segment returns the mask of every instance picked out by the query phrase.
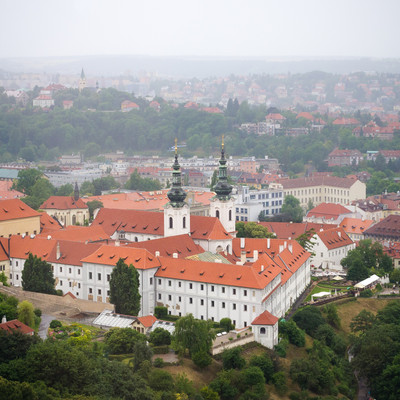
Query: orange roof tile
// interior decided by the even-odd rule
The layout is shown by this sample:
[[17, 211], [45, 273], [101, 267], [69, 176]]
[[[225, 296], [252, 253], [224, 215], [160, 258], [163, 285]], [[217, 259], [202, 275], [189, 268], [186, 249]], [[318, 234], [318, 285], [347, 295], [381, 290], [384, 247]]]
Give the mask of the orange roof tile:
[[153, 325], [157, 320], [157, 318], [156, 317], [152, 315], [148, 315], [148, 316], [139, 317], [137, 318], [144, 327], [149, 328], [153, 326]]
[[353, 242], [350, 238], [340, 226], [339, 228], [335, 228], [319, 232], [316, 233], [328, 249], [329, 250], [334, 249], [353, 244]]
[[93, 253], [81, 260], [83, 262], [106, 265], [115, 266], [119, 259], [122, 258], [126, 264], [130, 265], [131, 264], [138, 269], [146, 269], [157, 268], [160, 264], [158, 259], [145, 249], [134, 248], [130, 247], [108, 246], [103, 245]]
[[0, 200], [0, 221], [10, 220], [17, 219], [33, 217], [38, 217], [41, 215], [36, 211], [34, 210], [19, 199], [11, 199], [9, 200]]
[[160, 256], [172, 257], [174, 253], [178, 254], [178, 258], [185, 258], [188, 256], [203, 253], [204, 249], [200, 246], [194, 243], [193, 239], [188, 235], [177, 235], [179, 236], [174, 236], [151, 240], [149, 242], [148, 240], [140, 242], [130, 243], [126, 245], [129, 247], [144, 248], [150, 252], [154, 255], [158, 250]]
[[82, 201], [82, 199], [75, 200], [73, 196], [52, 196], [44, 202], [43, 202], [40, 208], [44, 210], [49, 209], [65, 210], [76, 209], [89, 209], [85, 202]]
[[323, 217], [326, 219], [336, 219], [341, 215], [346, 214], [350, 214], [351, 212], [350, 210], [343, 206], [339, 204], [329, 203], [322, 203], [312, 209], [307, 213], [307, 217], [315, 217], [319, 218]]
[[9, 260], [8, 249], [9, 239], [7, 238], [0, 238], [0, 261], [5, 261]]
[[251, 324], [252, 325], [274, 325], [278, 322], [278, 318], [276, 317], [266, 310], [265, 311], [255, 318]]
[[[81, 260], [88, 256], [92, 254], [103, 245], [99, 243], [83, 243], [68, 241], [64, 241], [60, 240], [55, 242], [51, 251], [48, 257], [47, 256], [47, 261], [53, 263], [61, 263], [67, 265], [77, 266], [81, 266], [82, 264]], [[59, 249], [59, 258], [57, 258], [57, 246]]]
[[110, 238], [108, 234], [104, 230], [101, 226], [97, 225], [98, 226], [88, 226], [90, 227], [82, 226], [70, 226], [57, 230], [44, 232], [36, 236], [45, 237], [51, 236], [52, 239], [63, 240], [67, 240], [77, 242], [81, 242], [106, 240]]
[[43, 260], [47, 260], [53, 248], [57, 244], [55, 240], [27, 236], [23, 237], [18, 235], [13, 235], [10, 239], [10, 257], [23, 259], [27, 259], [30, 253], [39, 257]]
[[45, 233], [48, 234], [49, 232], [53, 232], [53, 231], [62, 229], [62, 225], [56, 220], [52, 217], [48, 215], [45, 211], [41, 212], [40, 213], [40, 219], [41, 233]]
[[274, 233], [278, 239], [295, 239], [306, 232], [312, 229], [316, 232], [322, 229], [329, 229], [337, 226], [334, 224], [321, 224], [309, 222], [296, 223], [278, 222], [259, 222], [259, 224], [267, 228], [270, 232]]
[[180, 259], [161, 257], [159, 259], [161, 266], [154, 276], [174, 279], [201, 282], [215, 284], [259, 289], [263, 289], [273, 280], [275, 275], [270, 273], [266, 270], [257, 272], [256, 269], [249, 266], [236, 265]]
[[2, 323], [0, 323], [0, 330], [6, 331], [8, 333], [12, 333], [15, 331], [22, 332], [20, 333], [26, 334], [33, 335], [34, 331], [35, 330], [31, 328], [17, 319], [16, 319]]
[[194, 239], [201, 240], [221, 240], [232, 239], [232, 236], [224, 229], [222, 224], [219, 219], [215, 217], [197, 216], [191, 215], [190, 222], [191, 235]]
[[341, 223], [340, 225], [346, 233], [364, 234], [363, 233], [375, 222], [372, 220], [364, 220], [357, 218], [344, 218]]

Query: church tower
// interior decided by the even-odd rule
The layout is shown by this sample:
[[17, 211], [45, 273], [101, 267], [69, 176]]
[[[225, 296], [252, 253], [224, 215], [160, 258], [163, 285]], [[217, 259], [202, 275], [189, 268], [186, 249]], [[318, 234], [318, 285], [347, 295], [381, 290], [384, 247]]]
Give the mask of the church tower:
[[86, 81], [85, 74], [83, 68], [82, 69], [81, 74], [79, 82], [79, 92], [81, 92], [85, 87], [86, 89]]
[[175, 139], [175, 160], [173, 166], [172, 188], [168, 191], [167, 195], [170, 201], [166, 205], [164, 209], [164, 235], [165, 237], [191, 233], [190, 232], [190, 210], [189, 205], [185, 202], [186, 194], [181, 185], [181, 174], [177, 151], [177, 139]]
[[216, 195], [211, 199], [210, 206], [210, 216], [219, 218], [226, 231], [232, 235], [235, 235], [235, 224], [234, 201], [231, 195], [232, 187], [228, 182], [227, 175], [227, 168], [224, 147], [224, 138], [222, 135], [221, 156], [219, 163], [218, 181], [214, 189]]

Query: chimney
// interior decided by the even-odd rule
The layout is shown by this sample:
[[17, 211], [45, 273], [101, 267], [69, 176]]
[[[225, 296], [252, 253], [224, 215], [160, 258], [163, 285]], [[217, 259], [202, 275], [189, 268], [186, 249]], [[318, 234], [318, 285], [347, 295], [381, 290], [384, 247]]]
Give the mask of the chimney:
[[264, 270], [264, 265], [261, 265], [261, 272], [265, 271]]
[[241, 253], [241, 261], [242, 265], [244, 265], [246, 261], [246, 253], [247, 252], [243, 251]]
[[58, 243], [57, 241], [56, 250], [56, 259], [59, 260], [61, 256], [60, 247], [59, 241]]
[[341, 231], [338, 231], [338, 235], [340, 239], [341, 236]]
[[178, 253], [173, 253], [173, 258], [177, 259], [178, 257]]
[[270, 249], [270, 238], [267, 238], [267, 248]]
[[292, 255], [293, 253], [293, 246], [291, 242], [288, 246], [288, 250], [289, 250]]
[[283, 245], [279, 245], [279, 253], [281, 253], [283, 251], [284, 247]]
[[240, 247], [241, 249], [245, 248], [245, 238], [240, 238]]
[[288, 248], [287, 247], [287, 241], [284, 241], [284, 249]]
[[258, 251], [256, 250], [253, 251], [253, 256], [254, 262], [258, 260]]
[[155, 251], [155, 257], [159, 257], [160, 256], [160, 252], [159, 251]]

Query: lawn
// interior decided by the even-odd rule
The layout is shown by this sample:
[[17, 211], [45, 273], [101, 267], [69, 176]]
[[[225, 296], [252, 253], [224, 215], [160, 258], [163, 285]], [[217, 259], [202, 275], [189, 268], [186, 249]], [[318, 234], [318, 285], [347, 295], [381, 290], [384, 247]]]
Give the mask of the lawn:
[[345, 285], [343, 285], [331, 284], [325, 281], [317, 284], [306, 298], [305, 302], [311, 301], [311, 296], [318, 293], [323, 292], [329, 292], [336, 289], [338, 290], [341, 289], [341, 293], [346, 293], [349, 286]]

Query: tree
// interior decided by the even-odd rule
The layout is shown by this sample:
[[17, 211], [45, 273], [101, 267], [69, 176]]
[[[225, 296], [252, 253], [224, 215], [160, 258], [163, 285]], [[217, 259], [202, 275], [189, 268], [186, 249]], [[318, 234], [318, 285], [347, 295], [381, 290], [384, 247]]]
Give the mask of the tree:
[[138, 371], [144, 361], [151, 361], [152, 355], [153, 355], [152, 351], [145, 341], [143, 340], [139, 340], [134, 343], [132, 352], [134, 357], [133, 360], [133, 367], [134, 371]]
[[246, 365], [246, 361], [241, 355], [241, 348], [239, 347], [233, 347], [235, 348], [225, 350], [222, 354], [223, 368], [226, 369], [242, 369]]
[[84, 181], [80, 187], [80, 194], [83, 195], [94, 195], [95, 191], [95, 188], [92, 182], [88, 181]]
[[329, 324], [333, 327], [339, 329], [341, 324], [340, 318], [337, 312], [337, 308], [334, 304], [330, 303], [332, 304], [327, 304], [324, 309], [324, 310], [326, 314], [326, 319], [328, 323]]
[[303, 218], [303, 210], [298, 199], [291, 195], [287, 195], [284, 200], [281, 211], [281, 214], [285, 214], [289, 217], [290, 221], [297, 222], [302, 222]]
[[18, 320], [32, 328], [36, 327], [35, 326], [35, 318], [34, 309], [33, 304], [25, 300], [18, 304]]
[[72, 196], [74, 192], [74, 186], [73, 188], [72, 184], [69, 183], [61, 186], [57, 189], [56, 194], [58, 196]]
[[27, 260], [25, 261], [24, 268], [22, 272], [22, 284], [23, 290], [42, 293], [52, 294], [56, 294], [55, 285], [55, 281], [52, 269], [50, 264], [40, 258], [29, 253]]
[[364, 309], [358, 314], [358, 315], [353, 318], [350, 324], [350, 328], [353, 333], [355, 333], [359, 332], [362, 334], [366, 332], [368, 330], [375, 324], [376, 318], [372, 313]]
[[155, 346], [170, 345], [171, 343], [171, 336], [170, 332], [162, 328], [157, 328], [151, 332], [149, 338], [149, 342], [153, 344]]
[[89, 216], [90, 220], [93, 220], [94, 215], [94, 211], [97, 209], [105, 207], [104, 206], [102, 202], [98, 200], [91, 200], [93, 201], [89, 201], [86, 203], [89, 209]]
[[169, 372], [163, 370], [157, 369], [155, 369], [150, 373], [148, 381], [150, 386], [153, 390], [166, 392], [171, 391], [173, 390], [174, 386], [174, 382], [172, 376]]
[[141, 334], [137, 331], [131, 328], [111, 328], [105, 335], [105, 344], [107, 351], [111, 354], [125, 354], [134, 352], [134, 347], [137, 342], [142, 341], [144, 342], [146, 338], [143, 334]]
[[192, 359], [195, 365], [201, 369], [203, 369], [210, 365], [212, 361], [212, 357], [206, 351], [202, 350], [193, 354]]
[[161, 189], [161, 185], [159, 181], [148, 178], [142, 178], [139, 174], [137, 169], [135, 169], [135, 171], [131, 174], [129, 179], [128, 180], [125, 185], [125, 188], [131, 190], [150, 191], [159, 190]]
[[267, 228], [255, 222], [246, 222], [248, 223], [240, 222], [236, 222], [237, 237], [256, 238], [274, 238], [275, 236], [273, 233], [269, 232]]
[[252, 356], [249, 362], [249, 365], [259, 367], [263, 373], [265, 381], [268, 383], [272, 377], [274, 373], [274, 364], [270, 357], [269, 357], [267, 353], [264, 353], [266, 354]]
[[173, 336], [174, 341], [178, 348], [183, 351], [188, 350], [190, 356], [200, 351], [208, 352], [211, 348], [213, 339], [215, 338], [215, 334], [211, 329], [211, 323], [208, 321], [195, 319], [192, 314], [188, 314], [177, 321], [175, 325], [175, 330]]
[[17, 330], [10, 334], [4, 330], [0, 330], [0, 364], [3, 363], [8, 362], [14, 359], [21, 358], [25, 357], [26, 354], [31, 345], [40, 342], [40, 338], [36, 335], [27, 335]]
[[296, 323], [299, 328], [304, 330], [308, 334], [311, 336], [314, 336], [316, 331], [320, 325], [325, 324], [325, 320], [323, 318], [319, 309], [315, 307], [307, 306], [294, 314], [293, 319]]
[[12, 188], [21, 192], [29, 196], [32, 194], [32, 188], [36, 181], [43, 176], [42, 172], [36, 169], [23, 169], [25, 170], [20, 170], [18, 173], [18, 179], [15, 183], [14, 181]]
[[313, 237], [315, 234], [315, 229], [311, 228], [299, 236], [295, 239], [299, 244], [313, 256], [315, 256], [315, 251], [314, 253], [313, 248], [316, 242], [312, 241]]
[[232, 324], [232, 322], [230, 318], [222, 318], [219, 323], [220, 327], [225, 331], [228, 332], [236, 327]]
[[130, 315], [137, 315], [140, 310], [140, 301], [141, 297], [139, 291], [139, 274], [132, 264], [128, 267], [121, 258], [119, 260], [111, 273], [110, 282], [110, 302], [115, 305], [115, 312]]

